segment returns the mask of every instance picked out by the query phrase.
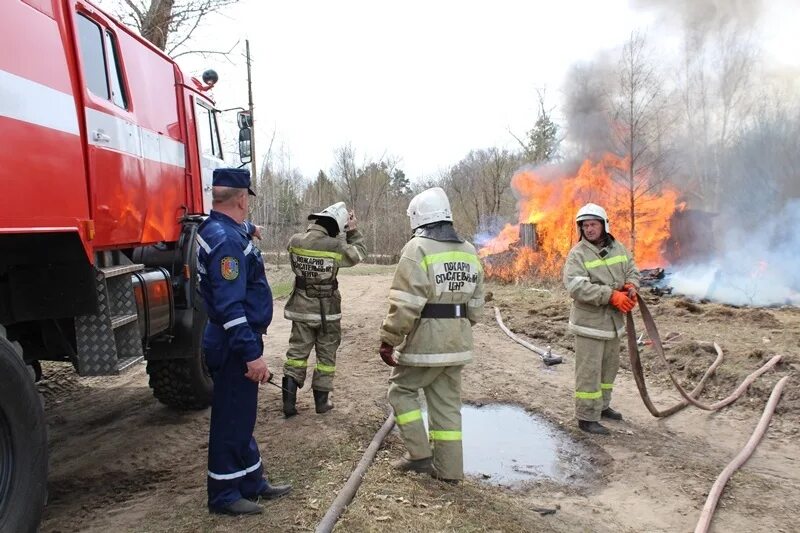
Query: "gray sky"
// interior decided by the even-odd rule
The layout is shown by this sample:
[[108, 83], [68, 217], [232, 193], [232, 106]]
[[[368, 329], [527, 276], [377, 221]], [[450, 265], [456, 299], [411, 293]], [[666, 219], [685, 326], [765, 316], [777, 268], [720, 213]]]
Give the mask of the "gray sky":
[[[350, 142], [361, 157], [379, 158], [385, 153], [402, 159], [401, 166], [412, 179], [435, 174], [460, 160], [472, 148], [516, 146], [509, 129], [521, 136], [536, 121], [536, 88], [546, 87], [551, 106], [559, 103], [562, 78], [572, 63], [593, 58], [597, 53], [618, 47], [636, 27], [656, 34], [670, 31], [657, 10], [633, 10], [626, 0], [491, 1], [441, 0], [389, 2], [376, 0], [317, 0], [297, 1], [243, 0], [237, 5], [208, 21], [195, 40], [196, 47], [226, 49], [241, 38], [232, 66], [217, 58], [184, 57], [178, 60], [187, 72], [198, 75], [207, 66], [215, 67], [222, 78], [214, 93], [220, 108], [246, 105], [244, 38], [249, 38], [253, 57], [258, 149], [262, 157], [274, 130], [276, 147], [291, 155], [291, 164], [308, 177], [331, 167], [334, 149]], [[779, 64], [800, 70], [800, 0], [772, 0], [762, 21], [765, 51]]]

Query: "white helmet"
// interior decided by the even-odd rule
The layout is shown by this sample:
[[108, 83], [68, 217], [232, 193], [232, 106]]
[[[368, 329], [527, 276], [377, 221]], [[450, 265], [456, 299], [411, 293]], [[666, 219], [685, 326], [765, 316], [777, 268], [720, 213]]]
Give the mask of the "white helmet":
[[578, 226], [579, 233], [580, 231], [580, 223], [585, 220], [590, 220], [592, 219], [604, 221], [604, 228], [606, 233], [610, 233], [610, 226], [607, 214], [603, 207], [593, 203], [588, 203], [578, 210], [575, 220]]
[[340, 232], [344, 232], [349, 218], [349, 214], [347, 210], [345, 202], [338, 202], [327, 207], [320, 212], [309, 215], [307, 219], [311, 220], [322, 217], [332, 218], [337, 224]]
[[445, 191], [439, 187], [435, 187], [426, 190], [415, 196], [410, 202], [407, 210], [407, 214], [410, 218], [410, 223], [412, 230], [424, 225], [440, 221], [452, 221], [452, 214], [450, 204]]

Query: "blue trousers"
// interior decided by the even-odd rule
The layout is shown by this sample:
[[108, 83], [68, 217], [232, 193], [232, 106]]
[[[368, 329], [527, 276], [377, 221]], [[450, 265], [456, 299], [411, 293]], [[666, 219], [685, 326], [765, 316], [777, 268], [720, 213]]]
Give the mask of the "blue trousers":
[[223, 507], [243, 498], [253, 498], [267, 488], [258, 446], [253, 436], [257, 412], [258, 385], [245, 377], [246, 363], [236, 354], [229, 352], [227, 334], [222, 327], [209, 324], [204, 332], [203, 345], [207, 365], [212, 377], [214, 385], [211, 414], [208, 453], [208, 506], [213, 507]]

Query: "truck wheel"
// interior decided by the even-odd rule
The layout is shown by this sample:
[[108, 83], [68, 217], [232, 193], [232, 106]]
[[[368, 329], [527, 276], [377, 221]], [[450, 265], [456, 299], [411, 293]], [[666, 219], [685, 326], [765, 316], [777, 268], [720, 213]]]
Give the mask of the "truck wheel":
[[46, 423], [40, 398], [27, 367], [9, 341], [0, 336], [0, 532], [37, 532], [47, 495], [47, 469], [48, 465]]
[[193, 410], [204, 409], [210, 405], [213, 389], [213, 383], [205, 364], [205, 359], [202, 353], [202, 337], [207, 319], [204, 313], [196, 313], [192, 335], [192, 357], [188, 358], [147, 361], [147, 371], [149, 375], [149, 384], [153, 391], [155, 397], [162, 403], [170, 407], [183, 410]]

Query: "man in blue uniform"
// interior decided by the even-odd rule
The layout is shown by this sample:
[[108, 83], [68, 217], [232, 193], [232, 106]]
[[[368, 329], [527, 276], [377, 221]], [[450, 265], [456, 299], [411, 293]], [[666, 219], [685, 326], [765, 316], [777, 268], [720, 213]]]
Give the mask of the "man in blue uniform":
[[257, 399], [259, 384], [268, 381], [272, 375], [262, 357], [263, 347], [262, 337], [271, 321], [273, 312], [271, 291], [266, 278], [260, 251], [250, 242], [250, 225], [244, 223], [248, 208], [250, 179], [249, 171], [242, 169], [216, 169], [213, 175], [213, 208], [208, 219], [201, 224], [197, 236], [199, 287], [207, 309], [209, 321], [203, 337], [203, 345], [207, 366], [214, 382], [208, 454], [208, 508], [211, 513], [235, 515], [262, 513], [262, 507], [255, 502], [260, 498], [273, 499], [286, 495], [291, 489], [291, 485], [273, 486], [265, 479], [260, 454], [253, 433], [256, 419]]

